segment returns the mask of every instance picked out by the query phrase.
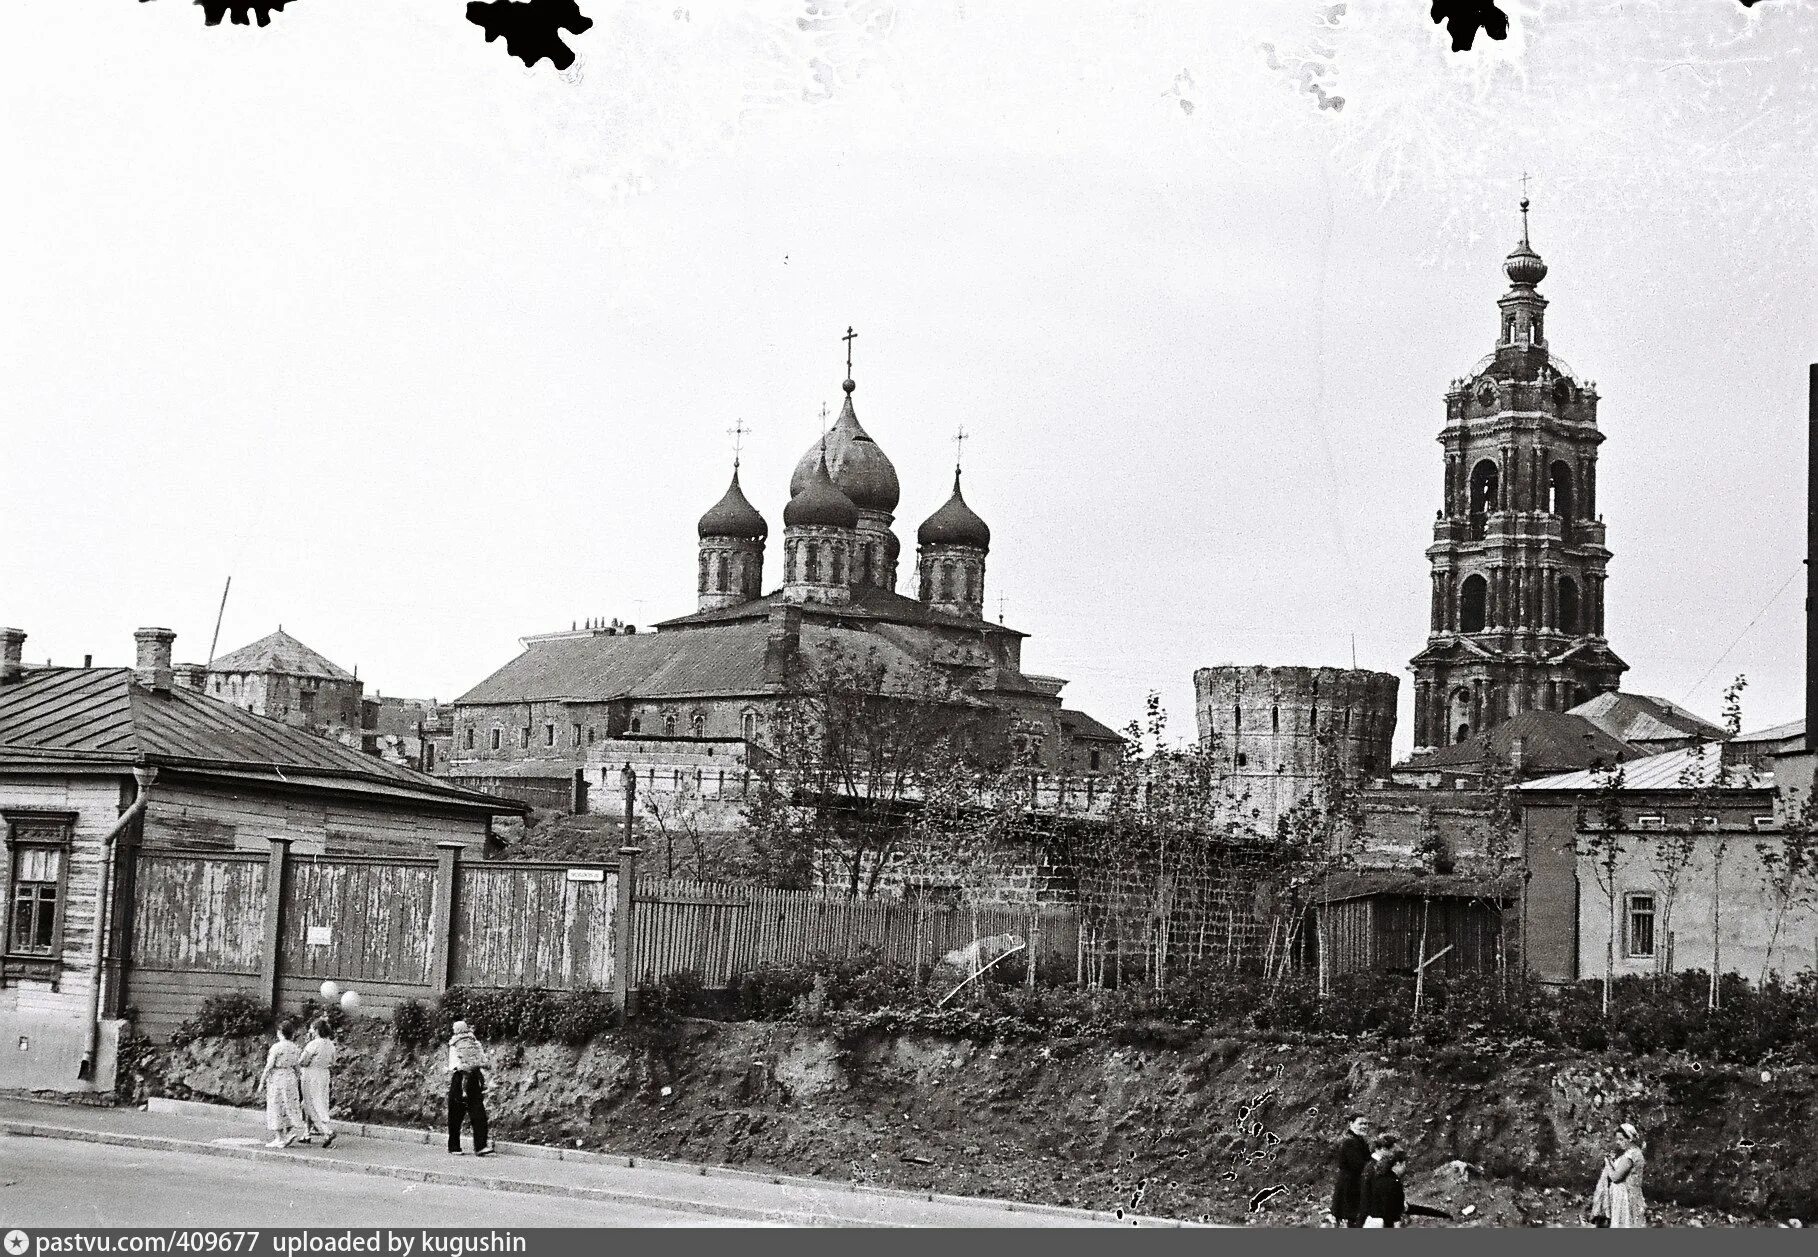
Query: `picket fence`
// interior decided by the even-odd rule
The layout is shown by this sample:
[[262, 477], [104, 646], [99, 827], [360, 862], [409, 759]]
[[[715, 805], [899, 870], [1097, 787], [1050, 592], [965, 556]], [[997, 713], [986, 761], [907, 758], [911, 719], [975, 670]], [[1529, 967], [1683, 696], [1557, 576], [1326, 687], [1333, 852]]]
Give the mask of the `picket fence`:
[[931, 903], [924, 899], [861, 899], [838, 893], [789, 890], [684, 879], [646, 878], [638, 880], [633, 895], [633, 934], [629, 951], [636, 969], [634, 984], [684, 970], [697, 971], [708, 989], [727, 988], [739, 975], [766, 965], [788, 964], [817, 956], [850, 957], [874, 949], [883, 959], [919, 970], [979, 938], [1012, 933], [1022, 937], [1041, 968], [1059, 967], [1071, 978], [1079, 962], [1079, 926], [1076, 911], [1069, 905], [1012, 906]]

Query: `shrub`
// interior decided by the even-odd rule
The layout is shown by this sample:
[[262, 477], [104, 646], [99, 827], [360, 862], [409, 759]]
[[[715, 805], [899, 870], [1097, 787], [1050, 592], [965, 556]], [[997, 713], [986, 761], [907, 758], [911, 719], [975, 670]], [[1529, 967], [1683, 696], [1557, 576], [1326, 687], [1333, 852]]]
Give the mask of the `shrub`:
[[393, 1038], [403, 1047], [420, 1048], [434, 1041], [436, 1026], [430, 1010], [417, 1000], [406, 1000], [393, 1009], [391, 1017]]
[[236, 992], [205, 998], [197, 1014], [180, 1025], [171, 1037], [171, 1043], [179, 1046], [204, 1038], [244, 1038], [262, 1036], [271, 1029], [273, 1022], [270, 1008], [262, 1001], [246, 993]]

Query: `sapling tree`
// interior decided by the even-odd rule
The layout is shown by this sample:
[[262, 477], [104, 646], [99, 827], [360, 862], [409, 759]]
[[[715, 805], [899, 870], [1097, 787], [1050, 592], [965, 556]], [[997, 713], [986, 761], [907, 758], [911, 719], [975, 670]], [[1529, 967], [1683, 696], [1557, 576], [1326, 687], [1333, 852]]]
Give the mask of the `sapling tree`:
[[1594, 768], [1595, 793], [1588, 825], [1578, 826], [1582, 836], [1582, 854], [1589, 857], [1597, 884], [1606, 898], [1607, 910], [1606, 947], [1601, 999], [1602, 1013], [1607, 1017], [1610, 1008], [1617, 930], [1617, 904], [1620, 874], [1626, 849], [1622, 841], [1625, 830], [1622, 795], [1625, 783], [1625, 770], [1621, 764]]
[[1818, 904], [1818, 846], [1814, 842], [1814, 809], [1811, 797], [1799, 798], [1797, 792], [1789, 789], [1778, 844], [1770, 840], [1757, 841], [1756, 848], [1762, 867], [1762, 878], [1772, 906], [1773, 919], [1759, 981], [1765, 984], [1772, 969], [1773, 954], [1789, 911]]

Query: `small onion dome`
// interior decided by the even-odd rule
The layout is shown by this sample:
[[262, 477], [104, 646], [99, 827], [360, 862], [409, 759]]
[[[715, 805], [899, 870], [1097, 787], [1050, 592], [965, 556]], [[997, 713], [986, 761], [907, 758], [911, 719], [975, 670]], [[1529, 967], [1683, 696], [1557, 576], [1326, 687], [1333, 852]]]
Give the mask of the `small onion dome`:
[[[847, 395], [840, 416], [825, 437], [825, 456], [832, 481], [858, 508], [887, 514], [894, 511], [900, 501], [900, 487], [893, 463], [857, 421], [851, 396], [856, 384], [848, 379], [843, 385]], [[792, 496], [800, 493], [821, 457], [822, 447], [818, 444], [801, 458], [791, 478], [790, 489]]]
[[701, 538], [713, 537], [761, 540], [768, 536], [768, 526], [764, 519], [743, 494], [739, 479], [738, 470], [735, 466], [730, 485], [721, 499], [699, 519], [698, 534]]
[[821, 526], [848, 529], [857, 528], [858, 510], [849, 497], [838, 488], [828, 474], [826, 459], [823, 455], [816, 461], [810, 474], [800, 488], [794, 492], [784, 511], [785, 526]]
[[949, 500], [921, 525], [917, 534], [918, 544], [923, 546], [960, 545], [988, 550], [990, 542], [990, 531], [987, 525], [965, 502], [961, 493], [959, 472], [956, 468], [953, 492]]
[[1543, 280], [1548, 272], [1548, 266], [1524, 239], [1506, 259], [1504, 269], [1511, 282], [1518, 286], [1533, 287]]

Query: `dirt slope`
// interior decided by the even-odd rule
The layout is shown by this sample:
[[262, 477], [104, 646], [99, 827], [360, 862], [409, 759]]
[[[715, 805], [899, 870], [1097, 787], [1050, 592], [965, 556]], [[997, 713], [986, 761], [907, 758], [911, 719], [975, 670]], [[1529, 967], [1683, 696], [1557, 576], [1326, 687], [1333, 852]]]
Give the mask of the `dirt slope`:
[[[1648, 1195], [1659, 1221], [1692, 1225], [1809, 1220], [1818, 1212], [1818, 1085], [1809, 1069], [1769, 1075], [1684, 1062], [1550, 1061], [1481, 1047], [1418, 1059], [1376, 1051], [1206, 1038], [1177, 1049], [1117, 1047], [1082, 1039], [988, 1046], [918, 1035], [843, 1041], [830, 1031], [787, 1024], [688, 1022], [675, 1046], [657, 1054], [608, 1036], [583, 1048], [499, 1046], [492, 1107], [499, 1136], [1024, 1200], [1264, 1225], [1318, 1224], [1329, 1181], [1330, 1143], [1347, 1109], [1361, 1109], [1402, 1134], [1412, 1148], [1408, 1199], [1452, 1210], [1462, 1225], [1575, 1225], [1614, 1123], [1631, 1119], [1649, 1133]], [[435, 1124], [443, 1107], [442, 1051], [400, 1049], [368, 1022], [344, 1044], [351, 1052], [336, 1081], [336, 1108], [377, 1120]], [[141, 1082], [151, 1093], [251, 1103], [263, 1045], [226, 1039], [152, 1054]]]

